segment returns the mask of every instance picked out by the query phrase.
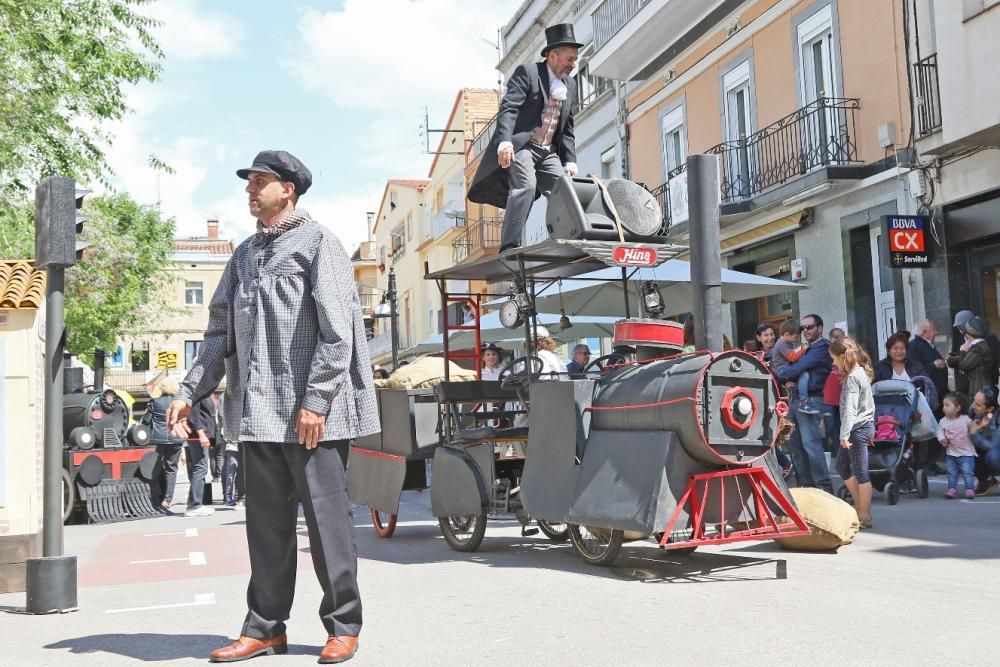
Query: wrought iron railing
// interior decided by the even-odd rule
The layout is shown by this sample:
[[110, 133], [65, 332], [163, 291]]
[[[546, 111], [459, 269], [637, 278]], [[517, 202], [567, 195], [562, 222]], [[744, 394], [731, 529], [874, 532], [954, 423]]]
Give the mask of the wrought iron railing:
[[649, 0], [605, 0], [592, 14], [594, 34], [594, 50], [599, 49], [611, 39], [627, 22], [633, 18]]
[[464, 232], [453, 241], [453, 263], [458, 264], [486, 249], [499, 247], [501, 238], [502, 218], [484, 218], [469, 221]]
[[[755, 197], [768, 189], [804, 175], [817, 168], [858, 163], [856, 136], [856, 115], [861, 103], [857, 98], [821, 98], [753, 134], [732, 141], [724, 142], [704, 152], [719, 155], [721, 165], [720, 186], [723, 203], [732, 203]], [[686, 169], [683, 165], [668, 174], [667, 182], [651, 191], [661, 206], [666, 227], [671, 225], [669, 180]]]
[[913, 65], [914, 73], [914, 88], [915, 100], [914, 109], [919, 136], [924, 136], [938, 130], [942, 125], [941, 106], [937, 62], [937, 55], [933, 54], [920, 60]]
[[477, 135], [473, 140], [469, 158], [471, 160], [479, 156], [488, 146], [497, 125], [497, 116], [495, 115]]

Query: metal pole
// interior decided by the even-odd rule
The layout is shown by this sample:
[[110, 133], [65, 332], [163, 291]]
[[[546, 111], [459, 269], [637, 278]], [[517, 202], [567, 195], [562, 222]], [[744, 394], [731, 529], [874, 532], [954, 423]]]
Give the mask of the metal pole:
[[389, 304], [390, 310], [391, 349], [392, 353], [392, 363], [393, 373], [399, 368], [398, 359], [399, 339], [396, 282], [394, 267], [391, 267], [389, 272], [387, 298]]
[[690, 266], [692, 287], [694, 295], [695, 343], [697, 348], [718, 352], [723, 350], [721, 283], [721, 261], [719, 236], [720, 212], [719, 168], [718, 155], [691, 155], [687, 161], [687, 179], [688, 183]]
[[63, 435], [63, 398], [65, 333], [64, 316], [64, 267], [49, 266], [46, 270], [46, 381], [44, 392], [44, 446], [43, 469], [43, 557], [62, 556], [63, 550], [62, 463]]

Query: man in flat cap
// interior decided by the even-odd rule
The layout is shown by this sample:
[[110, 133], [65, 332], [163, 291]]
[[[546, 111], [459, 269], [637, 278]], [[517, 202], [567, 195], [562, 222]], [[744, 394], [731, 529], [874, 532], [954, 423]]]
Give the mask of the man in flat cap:
[[524, 225], [535, 199], [541, 195], [548, 196], [560, 176], [565, 173], [571, 176], [577, 172], [573, 125], [576, 108], [576, 85], [570, 75], [576, 64], [580, 43], [575, 40], [572, 24], [558, 24], [545, 29], [547, 45], [541, 50], [542, 62], [518, 65], [510, 79], [498, 113], [496, 130], [478, 168], [467, 196], [472, 201], [505, 209], [500, 252], [521, 245]]
[[349, 440], [377, 432], [380, 428], [360, 303], [349, 258], [337, 237], [297, 205], [311, 184], [311, 173], [298, 159], [285, 151], [264, 151], [236, 175], [247, 180], [250, 213], [257, 218], [257, 232], [236, 248], [210, 304], [209, 322], [200, 352], [170, 407], [168, 419], [176, 433], [183, 436], [189, 405], [212, 393], [226, 376], [225, 429], [244, 445], [246, 481], [246, 527], [251, 567], [247, 599], [249, 609], [238, 641], [211, 653], [212, 662], [229, 662], [288, 651], [284, 624], [290, 613], [296, 578], [298, 503], [303, 506], [314, 567], [324, 594], [318, 611], [329, 636], [319, 663], [339, 663], [354, 656], [362, 623], [362, 610], [356, 578], [357, 562], [345, 474]]

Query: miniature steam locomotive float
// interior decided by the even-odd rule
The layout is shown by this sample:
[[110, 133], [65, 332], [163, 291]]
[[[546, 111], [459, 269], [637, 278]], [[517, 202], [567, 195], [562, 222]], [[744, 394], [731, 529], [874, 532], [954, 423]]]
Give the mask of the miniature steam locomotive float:
[[65, 441], [63, 475], [64, 521], [68, 522], [76, 519], [102, 523], [155, 516], [161, 513], [153, 503], [151, 485], [158, 456], [150, 441], [150, 429], [142, 424], [130, 424], [130, 407], [113, 389], [103, 387], [103, 361], [99, 356], [95, 368], [94, 388], [84, 391], [82, 368], [64, 368], [63, 424]]

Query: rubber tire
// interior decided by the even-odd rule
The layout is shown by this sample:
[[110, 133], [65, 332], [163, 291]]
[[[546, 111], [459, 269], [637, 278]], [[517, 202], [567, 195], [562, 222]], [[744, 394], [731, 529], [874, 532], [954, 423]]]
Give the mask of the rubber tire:
[[929, 496], [929, 482], [927, 472], [925, 469], [921, 468], [915, 473], [915, 485], [918, 498], [924, 499]]
[[623, 541], [623, 530], [612, 529], [607, 546], [602, 553], [595, 556], [587, 552], [583, 540], [579, 525], [573, 524], [569, 524], [569, 528], [570, 540], [577, 553], [584, 562], [591, 565], [600, 566], [606, 566], [611, 564], [619, 554]]
[[62, 490], [63, 514], [63, 524], [67, 523], [72, 515], [76, 499], [76, 492], [75, 485], [68, 470], [62, 469]]
[[450, 517], [439, 517], [439, 526], [443, 536], [448, 544], [453, 550], [461, 552], [475, 552], [479, 547], [484, 537], [487, 518], [486, 510], [484, 508], [480, 514], [474, 517], [475, 523], [470, 537], [464, 541], [454, 534], [452, 530]]
[[370, 513], [375, 534], [381, 538], [390, 538], [393, 534], [395, 530], [397, 522], [397, 514], [393, 513], [383, 513], [388, 515], [388, 520], [384, 523], [381, 518], [382, 513], [374, 508], [370, 508]]
[[837, 490], [837, 497], [846, 502], [853, 505], [853, 499], [848, 488], [844, 484]]
[[899, 500], [899, 493], [898, 486], [893, 482], [887, 482], [883, 490], [886, 501], [889, 505], [896, 505]]
[[566, 525], [567, 527], [562, 530], [556, 530], [552, 528], [552, 524], [544, 520], [537, 520], [538, 526], [542, 533], [551, 540], [555, 542], [566, 542], [569, 538], [569, 529], [567, 524], [554, 524], [557, 525]]

